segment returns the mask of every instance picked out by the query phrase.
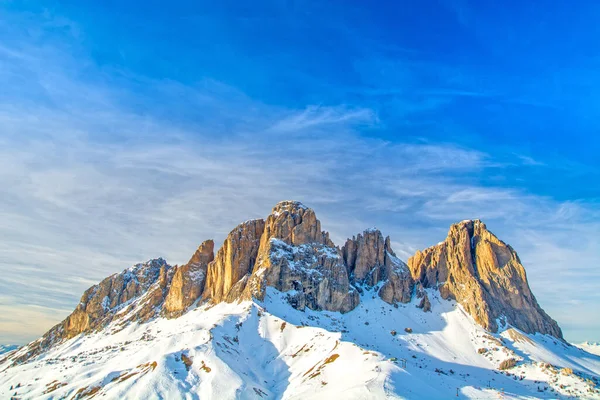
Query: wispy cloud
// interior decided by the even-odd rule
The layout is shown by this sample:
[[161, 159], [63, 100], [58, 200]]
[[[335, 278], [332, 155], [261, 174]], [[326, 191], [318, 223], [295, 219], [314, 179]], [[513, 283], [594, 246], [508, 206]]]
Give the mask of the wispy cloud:
[[[582, 317], [600, 305], [590, 282], [598, 282], [599, 277], [591, 267], [600, 256], [593, 242], [600, 232], [600, 218], [593, 204], [558, 200], [516, 188], [486, 185], [479, 177], [488, 173], [502, 174], [512, 163], [505, 162], [515, 154], [489, 154], [483, 150], [455, 143], [419, 139], [417, 134], [383, 139], [374, 134], [385, 125], [376, 107], [350, 104], [290, 106], [265, 104], [224, 83], [209, 79], [189, 84], [127, 75], [127, 85], [118, 85], [91, 66], [84, 53], [22, 38], [0, 46], [0, 86], [6, 89], [0, 99], [0, 270], [3, 278], [0, 282], [0, 343], [33, 339], [69, 313], [87, 286], [135, 262], [162, 255], [174, 264], [184, 262], [202, 240], [213, 238], [220, 242], [236, 224], [249, 218], [264, 217], [275, 202], [291, 198], [305, 201], [318, 215], [337, 243], [373, 224], [392, 236], [397, 252], [406, 258], [417, 249], [442, 241], [450, 223], [466, 218], [484, 218], [492, 230], [517, 248], [524, 261], [536, 294], [547, 310], [570, 328], [574, 338], [582, 331], [599, 325]], [[76, 42], [82, 33], [69, 21], [60, 21], [66, 32]], [[391, 81], [395, 90], [413, 78], [397, 76]], [[523, 157], [518, 162], [537, 169], [539, 163]], [[424, 99], [424, 109], [436, 108], [435, 100]], [[574, 313], [569, 301], [580, 301], [582, 306]], [[378, 91], [385, 78], [379, 75], [375, 87]], [[18, 95], [26, 81], [27, 96]], [[567, 289], [578, 286], [576, 294]]]
[[281, 132], [294, 132], [305, 131], [320, 126], [347, 124], [366, 124], [370, 125], [377, 122], [377, 116], [373, 110], [364, 108], [356, 109], [349, 109], [345, 107], [328, 107], [310, 106], [300, 113], [295, 112], [281, 120], [276, 122], [272, 129]]

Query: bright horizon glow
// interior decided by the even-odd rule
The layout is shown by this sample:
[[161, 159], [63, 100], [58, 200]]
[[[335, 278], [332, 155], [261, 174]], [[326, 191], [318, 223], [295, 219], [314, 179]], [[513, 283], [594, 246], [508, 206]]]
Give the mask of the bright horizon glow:
[[250, 7], [233, 2], [202, 2], [130, 3], [112, 5], [59, 2], [45, 8], [8, 2], [0, 5], [0, 180], [0, 344], [23, 343], [35, 339], [72, 312], [85, 288], [135, 263], [162, 256], [171, 264], [184, 263], [203, 240], [213, 238], [218, 247], [230, 230], [245, 219], [265, 217], [277, 201], [294, 198], [313, 208], [336, 244], [374, 225], [391, 238], [394, 249], [402, 259], [445, 238], [449, 225], [464, 219], [482, 219], [491, 231], [518, 251], [533, 291], [543, 309], [558, 322], [569, 342], [600, 341], [600, 245], [600, 136], [597, 132], [600, 59], [596, 44], [600, 6], [587, 0], [575, 6], [512, 2], [496, 6], [464, 1], [400, 2], [375, 8], [363, 2], [261, 2]]

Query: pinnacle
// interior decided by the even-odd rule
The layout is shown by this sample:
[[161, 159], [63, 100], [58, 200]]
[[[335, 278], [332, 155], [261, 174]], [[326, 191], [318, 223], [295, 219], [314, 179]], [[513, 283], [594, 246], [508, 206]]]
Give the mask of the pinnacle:
[[464, 220], [454, 224], [452, 225], [469, 225], [473, 226], [474, 225], [481, 224], [485, 225], [485, 223], [480, 219], [467, 219], [465, 220]]
[[453, 233], [452, 232], [458, 229], [467, 229], [470, 236], [472, 236], [482, 231], [487, 230], [486, 224], [482, 220], [478, 219], [468, 219], [450, 225], [449, 236]]
[[292, 211], [300, 209], [305, 209], [309, 208], [307, 207], [299, 201], [291, 200], [284, 200], [279, 202], [273, 207], [272, 211], [273, 213], [278, 212], [288, 211]]

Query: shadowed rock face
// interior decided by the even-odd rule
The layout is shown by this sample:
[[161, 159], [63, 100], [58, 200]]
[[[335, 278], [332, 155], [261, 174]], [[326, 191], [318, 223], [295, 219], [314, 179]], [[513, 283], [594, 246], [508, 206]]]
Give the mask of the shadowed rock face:
[[347, 241], [341, 250], [334, 245], [311, 209], [296, 201], [284, 201], [277, 204], [267, 218], [244, 222], [231, 231], [216, 254], [212, 239], [203, 242], [186, 265], [171, 267], [162, 259], [148, 261], [111, 276], [86, 290], [74, 312], [38, 340], [27, 346], [28, 352], [14, 361], [22, 363], [62, 340], [101, 329], [115, 320], [117, 328], [133, 320], [144, 322], [159, 315], [169, 318], [179, 317], [198, 301], [227, 302], [264, 298], [266, 286], [271, 286], [288, 294], [288, 301], [294, 308], [350, 312], [360, 303], [359, 291], [376, 288], [380, 297], [390, 304], [410, 302], [414, 291], [424, 312], [430, 311], [432, 306], [424, 288], [438, 288], [444, 298], [456, 299], [475, 320], [486, 329], [496, 332], [499, 319], [528, 333], [539, 332], [562, 338], [561, 328], [539, 306], [528, 285], [524, 269], [513, 249], [494, 236], [481, 221], [466, 221], [453, 225], [445, 241], [416, 254], [409, 259], [408, 266], [396, 257], [387, 238], [375, 229], [369, 229]]
[[265, 262], [258, 265], [257, 274], [263, 274], [264, 278], [263, 285], [274, 287], [283, 292], [293, 291], [289, 298], [290, 304], [294, 307], [301, 310], [307, 307], [314, 310], [323, 310], [347, 312], [355, 308], [359, 302], [358, 292], [351, 286], [338, 249], [317, 243], [308, 243], [295, 246], [288, 245], [283, 241], [273, 238], [269, 244], [269, 257]]
[[369, 229], [351, 239], [347, 240], [341, 251], [352, 284], [371, 288], [383, 282], [382, 286], [378, 293], [383, 300], [391, 304], [398, 302], [407, 303], [411, 300], [414, 283], [407, 266], [397, 258], [391, 247], [389, 237], [384, 238], [380, 231], [375, 229]]
[[515, 251], [491, 233], [480, 220], [462, 222], [451, 226], [448, 236], [444, 242], [423, 251], [419, 251], [407, 261], [413, 277], [427, 287], [439, 288], [443, 297], [456, 299], [475, 320], [485, 328], [494, 332], [498, 330], [497, 318], [505, 319], [505, 322], [527, 333], [539, 332], [562, 338], [562, 333], [557, 323], [541, 309], [529, 287], [524, 269]]
[[256, 263], [252, 275], [248, 277], [247, 282], [241, 293], [242, 298], [247, 299], [251, 297], [263, 299], [266, 286], [271, 286], [283, 292], [294, 291], [290, 298], [290, 304], [299, 309], [310, 308], [316, 310], [325, 310], [347, 312], [358, 306], [359, 297], [357, 292], [351, 285], [339, 251], [330, 240], [328, 233], [321, 231], [321, 223], [316, 217], [314, 211], [295, 201], [285, 201], [277, 204], [267, 218]]

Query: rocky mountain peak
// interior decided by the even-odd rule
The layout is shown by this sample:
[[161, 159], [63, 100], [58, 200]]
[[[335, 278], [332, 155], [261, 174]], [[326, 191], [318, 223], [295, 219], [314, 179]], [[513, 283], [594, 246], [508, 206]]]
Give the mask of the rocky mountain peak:
[[272, 208], [272, 213], [267, 217], [265, 230], [264, 240], [267, 241], [273, 238], [279, 239], [291, 245], [298, 245], [310, 243], [318, 243], [333, 246], [333, 243], [330, 241], [328, 233], [321, 231], [321, 223], [317, 218], [313, 209], [307, 207], [300, 202], [287, 200], [280, 202]]
[[472, 237], [475, 235], [479, 235], [483, 232], [487, 231], [487, 227], [485, 223], [479, 219], [473, 219], [471, 220], [464, 220], [457, 223], [451, 225], [448, 233], [448, 237], [455, 237], [456, 233], [462, 231], [466, 231], [469, 236]]
[[205, 263], [207, 264], [214, 259], [214, 241], [211, 239], [203, 242], [198, 248], [192, 257], [188, 262], [188, 264], [201, 264]]
[[341, 251], [350, 279], [351, 283], [359, 287], [363, 286], [371, 288], [383, 283], [379, 293], [380, 297], [388, 303], [407, 302], [411, 299], [414, 283], [406, 265], [397, 258], [391, 247], [389, 236], [384, 239], [383, 235], [377, 228], [370, 228], [347, 240]]
[[413, 278], [427, 287], [439, 288], [443, 297], [456, 299], [477, 322], [487, 329], [494, 332], [498, 330], [500, 324], [506, 323], [528, 333], [539, 332], [562, 338], [562, 333], [556, 322], [541, 309], [529, 287], [524, 269], [515, 251], [489, 231], [481, 220], [470, 220], [451, 225], [446, 241], [437, 245], [418, 252], [407, 261]]
[[466, 220], [452, 225], [445, 240], [437, 245], [418, 252], [406, 264], [397, 258], [391, 246], [391, 240], [375, 228], [368, 229], [347, 240], [341, 249], [337, 248], [323, 230], [313, 210], [299, 202], [290, 200], [277, 203], [266, 219], [250, 220], [240, 224], [230, 232], [216, 253], [212, 239], [204, 241], [185, 265], [172, 267], [160, 258], [136, 265], [89, 288], [72, 314], [29, 347], [21, 358], [24, 360], [65, 339], [102, 329], [115, 320], [119, 327], [130, 321], [144, 322], [159, 315], [169, 318], [179, 317], [196, 304], [240, 301], [254, 299], [263, 300], [268, 286], [287, 294], [286, 298], [294, 308], [348, 312], [356, 308], [360, 301], [359, 291], [373, 290], [388, 304], [409, 303], [415, 294], [420, 301], [418, 306], [427, 312], [434, 308], [427, 296], [427, 288], [439, 289], [442, 298], [457, 300], [476, 322], [491, 331], [497, 331], [500, 325], [509, 324], [528, 333], [539, 332], [562, 338], [561, 328], [539, 306], [529, 287], [524, 269], [515, 251], [499, 239], [479, 220]]
[[241, 296], [246, 299], [251, 297], [262, 298], [268, 285], [286, 293], [292, 290], [296, 293], [290, 299], [290, 304], [299, 309], [310, 308], [315, 310], [350, 311], [358, 304], [358, 293], [351, 286], [339, 251], [330, 239], [328, 233], [321, 230], [321, 224], [313, 210], [296, 201], [285, 201], [277, 204], [266, 220], [253, 272], [248, 278]]
[[286, 212], [293, 214], [297, 214], [301, 210], [306, 210], [309, 208], [299, 201], [291, 200], [284, 200], [277, 203], [272, 209], [271, 214], [278, 214]]

